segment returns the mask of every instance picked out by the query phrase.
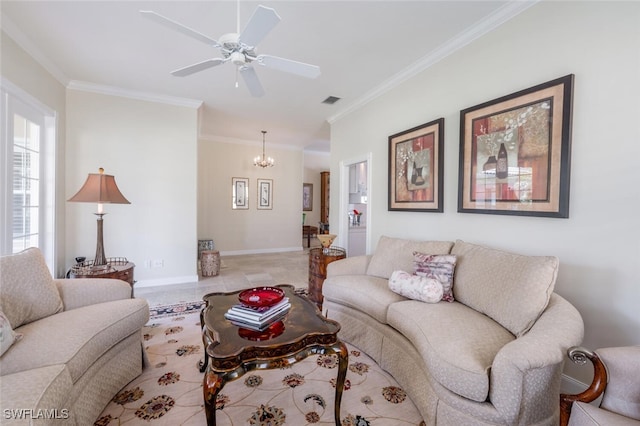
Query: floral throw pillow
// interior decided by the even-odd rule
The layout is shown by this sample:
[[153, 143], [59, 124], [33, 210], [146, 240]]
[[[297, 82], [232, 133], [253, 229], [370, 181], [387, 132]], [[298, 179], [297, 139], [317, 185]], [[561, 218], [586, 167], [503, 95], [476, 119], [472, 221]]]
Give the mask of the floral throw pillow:
[[23, 335], [19, 333], [14, 332], [7, 318], [4, 313], [0, 310], [0, 356], [6, 352], [13, 343], [21, 339]]
[[429, 303], [436, 303], [442, 300], [443, 292], [443, 286], [438, 280], [429, 278], [423, 276], [413, 275], [406, 272], [397, 270], [393, 272], [389, 280], [389, 288], [394, 292], [408, 298]]
[[448, 302], [453, 302], [454, 298], [453, 291], [454, 273], [457, 259], [455, 255], [431, 255], [418, 252], [414, 252], [414, 274], [438, 280], [442, 284], [444, 292], [442, 299]]

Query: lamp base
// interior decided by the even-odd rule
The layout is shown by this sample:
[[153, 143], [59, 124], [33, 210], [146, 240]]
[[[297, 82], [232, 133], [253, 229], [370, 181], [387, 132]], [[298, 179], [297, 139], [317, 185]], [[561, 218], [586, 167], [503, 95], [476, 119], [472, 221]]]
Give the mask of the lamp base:
[[93, 265], [94, 267], [98, 266], [102, 266], [107, 264], [106, 258], [104, 250], [103, 239], [103, 217], [105, 213], [95, 213], [98, 217], [97, 222], [97, 240], [96, 253], [94, 259]]

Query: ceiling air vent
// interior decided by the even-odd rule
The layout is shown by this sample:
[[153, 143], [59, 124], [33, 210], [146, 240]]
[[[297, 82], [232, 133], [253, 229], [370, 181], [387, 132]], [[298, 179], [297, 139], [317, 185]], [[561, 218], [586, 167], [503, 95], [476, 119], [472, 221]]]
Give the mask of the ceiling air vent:
[[341, 98], [333, 96], [330, 96], [323, 100], [322, 103], [331, 105], [335, 103], [341, 99]]

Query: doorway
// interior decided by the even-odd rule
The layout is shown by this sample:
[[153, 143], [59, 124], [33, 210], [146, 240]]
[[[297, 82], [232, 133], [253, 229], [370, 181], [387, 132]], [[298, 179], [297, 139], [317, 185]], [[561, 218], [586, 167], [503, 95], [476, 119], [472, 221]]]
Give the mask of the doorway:
[[340, 245], [346, 249], [348, 256], [364, 255], [370, 252], [371, 216], [372, 187], [371, 152], [366, 156], [340, 162], [340, 192], [339, 235]]

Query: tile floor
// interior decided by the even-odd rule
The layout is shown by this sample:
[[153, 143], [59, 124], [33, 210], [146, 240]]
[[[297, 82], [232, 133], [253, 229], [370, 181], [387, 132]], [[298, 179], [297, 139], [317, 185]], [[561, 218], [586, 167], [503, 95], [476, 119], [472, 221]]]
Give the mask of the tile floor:
[[[303, 250], [294, 252], [271, 253], [229, 256], [222, 256], [220, 274], [214, 277], [200, 277], [197, 282], [147, 287], [135, 287], [135, 297], [147, 299], [149, 306], [201, 300], [203, 295], [213, 292], [224, 291], [232, 291], [259, 285], [291, 284], [298, 288], [306, 288], [308, 284], [308, 272], [309, 266], [308, 251], [305, 238]], [[312, 238], [311, 243], [311, 248], [320, 246], [319, 240]]]

